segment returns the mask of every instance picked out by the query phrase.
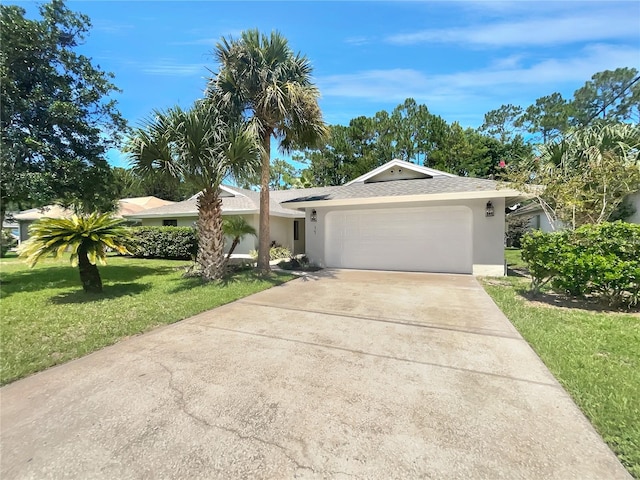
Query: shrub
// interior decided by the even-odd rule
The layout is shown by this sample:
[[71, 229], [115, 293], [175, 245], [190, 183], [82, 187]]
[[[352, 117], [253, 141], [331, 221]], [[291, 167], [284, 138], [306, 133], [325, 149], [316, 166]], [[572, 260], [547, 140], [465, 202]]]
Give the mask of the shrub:
[[196, 255], [198, 246], [195, 228], [188, 227], [184, 227], [162, 226], [164, 227], [132, 227], [132, 244], [130, 250], [135, 257], [144, 258], [178, 259], [185, 260], [193, 259]]
[[317, 266], [310, 264], [309, 259], [304, 255], [298, 255], [287, 260], [283, 260], [277, 264], [281, 269], [286, 270], [294, 270], [314, 272], [322, 269]]
[[532, 282], [531, 288], [534, 293], [539, 292], [541, 286], [550, 281], [555, 290], [572, 295], [590, 295], [603, 299], [613, 306], [625, 305], [637, 305], [640, 301], [640, 226], [621, 222], [585, 225], [572, 232], [556, 232], [552, 233], [532, 232], [523, 238], [522, 258], [526, 262], [531, 274]]
[[4, 257], [10, 248], [16, 247], [18, 241], [14, 238], [9, 229], [2, 229], [0, 232], [0, 257]]
[[522, 246], [521, 257], [526, 264], [531, 276], [532, 281], [531, 288], [534, 293], [538, 293], [541, 287], [556, 277], [559, 272], [558, 258], [566, 254], [567, 236], [567, 232], [558, 232], [546, 233], [538, 230], [534, 230], [524, 235], [521, 242]]
[[521, 240], [523, 236], [530, 230], [530, 225], [531, 217], [523, 215], [519, 216], [508, 215], [506, 221], [507, 225], [506, 234], [506, 247], [522, 248]]
[[270, 248], [270, 260], [274, 260], [281, 259], [291, 258], [292, 254], [290, 250], [286, 247], [280, 246], [274, 246]]
[[615, 222], [596, 225], [584, 225], [575, 231], [573, 244], [578, 252], [583, 252], [582, 256], [587, 258], [590, 262], [589, 267], [584, 269], [589, 272], [583, 293], [597, 296], [603, 298], [611, 305], [617, 306], [623, 304], [636, 305], [640, 299], [640, 225], [631, 224], [622, 222]]

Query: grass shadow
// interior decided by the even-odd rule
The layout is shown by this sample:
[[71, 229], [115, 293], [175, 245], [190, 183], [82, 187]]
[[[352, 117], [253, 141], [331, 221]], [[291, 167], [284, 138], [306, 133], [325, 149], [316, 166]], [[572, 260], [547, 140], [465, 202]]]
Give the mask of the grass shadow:
[[[3, 272], [0, 282], [1, 297], [7, 297], [14, 293], [35, 292], [48, 288], [72, 288], [81, 285], [77, 268], [69, 266], [46, 266], [46, 268], [27, 269], [14, 272]], [[175, 273], [176, 267], [171, 266], [149, 267], [133, 265], [112, 265], [98, 266], [103, 281], [116, 284], [126, 284], [149, 275], [162, 275]]]
[[510, 277], [518, 277], [523, 278], [528, 277], [528, 273], [525, 269], [517, 268], [513, 268], [509, 266], [507, 266], [507, 276]]
[[198, 276], [184, 276], [180, 279], [176, 281], [175, 287], [170, 290], [170, 293], [178, 293], [187, 290], [211, 284], [223, 287], [228, 287], [236, 283], [252, 281], [259, 282], [266, 282], [273, 286], [281, 285], [287, 282], [290, 278], [291, 273], [275, 271], [267, 275], [263, 275], [253, 268], [243, 268], [231, 272], [221, 279], [210, 283], [204, 281]]
[[51, 303], [60, 305], [65, 304], [83, 304], [113, 299], [125, 296], [137, 295], [149, 290], [152, 285], [143, 283], [120, 283], [111, 285], [103, 285], [103, 293], [85, 293], [82, 289], [76, 290], [51, 297], [49, 301]]
[[594, 298], [572, 297], [551, 292], [543, 292], [535, 294], [524, 288], [516, 288], [516, 293], [528, 302], [545, 306], [570, 309], [582, 310], [601, 313], [621, 313], [636, 314], [640, 313], [640, 306], [630, 309], [612, 307], [601, 300]]

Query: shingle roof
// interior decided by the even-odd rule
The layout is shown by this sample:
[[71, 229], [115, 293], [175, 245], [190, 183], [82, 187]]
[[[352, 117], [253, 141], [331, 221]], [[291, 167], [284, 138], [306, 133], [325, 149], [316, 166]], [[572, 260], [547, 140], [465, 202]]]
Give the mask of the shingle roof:
[[73, 216], [73, 211], [57, 205], [48, 205], [41, 208], [34, 208], [22, 211], [14, 215], [14, 218], [21, 221], [38, 220], [44, 217], [55, 218], [64, 218]]
[[[152, 196], [145, 197], [136, 197], [120, 199], [118, 209], [115, 213], [115, 217], [130, 216], [139, 212], [148, 210], [152, 206], [156, 208], [159, 206], [167, 206], [175, 203]], [[69, 218], [74, 214], [73, 210], [64, 208], [58, 205], [50, 205], [40, 208], [35, 208], [22, 211], [14, 215], [15, 220], [28, 221], [38, 220], [44, 217], [55, 218]]]
[[298, 202], [383, 197], [453, 193], [489, 191], [497, 190], [498, 182], [492, 180], [464, 177], [452, 177], [438, 176], [432, 178], [381, 182], [373, 183], [356, 183], [349, 185], [334, 187], [327, 187], [316, 189], [289, 191], [298, 193], [283, 201], [286, 205]]
[[[357, 183], [348, 185], [272, 191], [270, 193], [270, 214], [277, 216], [303, 216], [302, 212], [296, 209], [296, 203], [315, 201], [420, 195], [495, 191], [498, 187], [498, 181], [465, 177], [453, 177], [437, 176], [432, 178], [392, 181], [372, 183]], [[259, 192], [231, 186], [226, 186], [241, 195], [230, 197], [223, 197], [223, 212], [229, 213], [246, 211], [258, 213], [260, 203]], [[133, 218], [142, 218], [175, 215], [184, 216], [197, 214], [196, 200], [193, 198], [167, 206], [147, 210], [137, 215], [129, 215]]]
[[[258, 213], [260, 208], [260, 193], [255, 191], [232, 186], [224, 186], [239, 194], [235, 196], [222, 196], [222, 207], [223, 213], [234, 213], [251, 212]], [[160, 207], [147, 210], [138, 214], [127, 215], [131, 218], [150, 218], [175, 215], [184, 216], [197, 215], [197, 194], [190, 199], [170, 205]], [[281, 199], [286, 198], [291, 198], [291, 191], [272, 191], [270, 194], [270, 211], [271, 215], [280, 216], [292, 216], [301, 217], [305, 214], [297, 210], [286, 208], [280, 205]], [[293, 196], [299, 196], [301, 191], [305, 192], [308, 190], [298, 190]]]

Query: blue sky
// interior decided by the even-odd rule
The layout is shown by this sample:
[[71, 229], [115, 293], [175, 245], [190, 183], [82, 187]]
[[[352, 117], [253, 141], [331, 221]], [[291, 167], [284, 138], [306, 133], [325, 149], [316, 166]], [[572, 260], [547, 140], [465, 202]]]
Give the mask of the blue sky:
[[[294, 49], [307, 55], [314, 66], [314, 76], [322, 95], [321, 106], [327, 123], [347, 124], [351, 118], [391, 109], [409, 96], [428, 106], [429, 110], [450, 122], [458, 121], [465, 127], [479, 127], [486, 112], [507, 103], [529, 106], [535, 99], [557, 91], [568, 97], [597, 71], [622, 67], [640, 68], [640, 1], [543, 2], [539, 1], [492, 2], [470, 1], [429, 2], [324, 2], [118, 1], [68, 1], [69, 8], [89, 15], [94, 26], [81, 50], [104, 69], [115, 73], [115, 83], [124, 91], [116, 96], [122, 113], [134, 127], [155, 108], [166, 108], [176, 104], [186, 107], [202, 95], [210, 71], [216, 69], [212, 51], [221, 36], [237, 36], [243, 29], [280, 30]], [[37, 11], [35, 2], [18, 1], [32, 17]], [[109, 158], [114, 165], [124, 165], [125, 159], [113, 151]]]

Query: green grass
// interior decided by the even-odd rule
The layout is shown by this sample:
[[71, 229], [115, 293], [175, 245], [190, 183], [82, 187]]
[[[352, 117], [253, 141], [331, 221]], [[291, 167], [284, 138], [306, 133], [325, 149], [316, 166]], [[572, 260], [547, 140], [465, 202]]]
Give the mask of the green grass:
[[521, 250], [513, 248], [505, 248], [505, 258], [507, 262], [507, 266], [512, 269], [524, 269], [526, 264], [522, 261], [521, 254]]
[[[581, 303], [569, 302], [563, 307], [527, 300], [528, 279], [508, 277], [504, 279], [484, 279], [484, 287], [505, 314], [534, 349], [557, 379], [569, 393], [606, 442], [633, 476], [640, 480], [640, 315], [588, 310]], [[540, 298], [545, 301], [554, 297], [549, 296]]]
[[18, 254], [14, 251], [7, 251], [4, 257], [0, 257], [0, 263], [7, 262], [17, 261], [18, 259]]
[[274, 274], [266, 278], [249, 271], [238, 272], [222, 283], [203, 284], [198, 278], [183, 278], [182, 273], [189, 262], [137, 259], [113, 257], [100, 270], [104, 285], [103, 294], [85, 294], [82, 290], [77, 269], [70, 267], [68, 260], [48, 261], [31, 269], [16, 259], [7, 259], [0, 262], [0, 328], [2, 351], [0, 362], [0, 383], [5, 384], [46, 368], [81, 356], [116, 342], [120, 339], [146, 331], [160, 325], [169, 324], [201, 312], [285, 282], [295, 277], [287, 274]]

